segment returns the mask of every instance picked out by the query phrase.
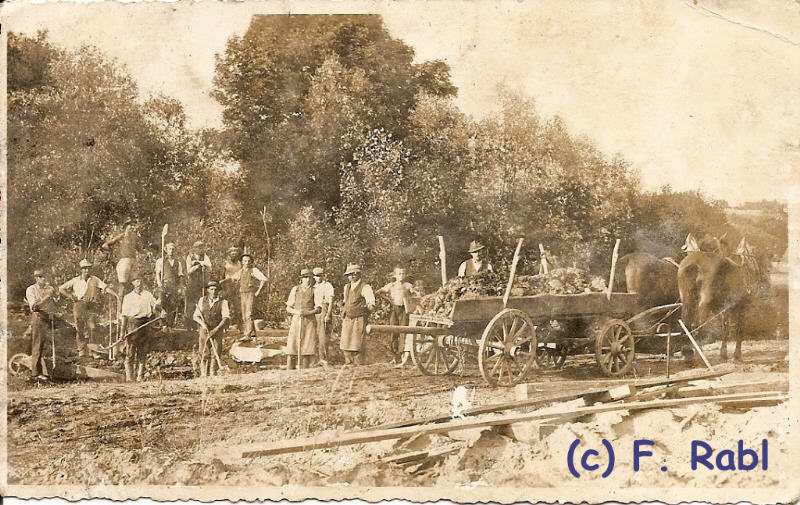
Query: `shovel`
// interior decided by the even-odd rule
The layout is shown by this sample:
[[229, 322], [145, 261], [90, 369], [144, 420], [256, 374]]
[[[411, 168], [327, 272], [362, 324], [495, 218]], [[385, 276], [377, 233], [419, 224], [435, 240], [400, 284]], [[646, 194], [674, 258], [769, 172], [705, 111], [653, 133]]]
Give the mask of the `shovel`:
[[217, 363], [219, 368], [219, 375], [227, 375], [233, 372], [231, 370], [227, 365], [222, 364], [213, 338], [209, 336], [209, 340]]

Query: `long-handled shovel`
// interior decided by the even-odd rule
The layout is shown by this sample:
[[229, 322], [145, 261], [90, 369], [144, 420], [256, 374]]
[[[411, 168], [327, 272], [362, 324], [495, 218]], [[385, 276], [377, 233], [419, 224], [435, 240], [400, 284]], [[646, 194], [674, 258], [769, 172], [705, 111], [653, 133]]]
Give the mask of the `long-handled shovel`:
[[102, 350], [108, 350], [112, 349], [121, 343], [129, 337], [145, 327], [146, 327], [160, 320], [164, 319], [162, 315], [135, 328], [129, 332], [125, 334], [116, 341], [110, 345], [106, 347], [101, 347]]
[[212, 349], [214, 353], [215, 358], [218, 365], [220, 375], [221, 374], [226, 374], [226, 375], [231, 373], [230, 367], [222, 364], [220, 359], [219, 354], [216, 348], [213, 337], [209, 336], [209, 340], [211, 344]]

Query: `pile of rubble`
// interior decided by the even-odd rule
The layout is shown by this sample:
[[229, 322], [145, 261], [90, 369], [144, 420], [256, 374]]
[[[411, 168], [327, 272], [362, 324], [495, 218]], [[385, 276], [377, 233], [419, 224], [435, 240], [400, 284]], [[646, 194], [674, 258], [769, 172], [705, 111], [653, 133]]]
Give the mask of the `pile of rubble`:
[[[493, 272], [483, 272], [470, 277], [452, 279], [435, 292], [421, 298], [417, 312], [431, 316], [449, 316], [456, 300], [492, 296], [503, 296], [508, 280]], [[606, 290], [606, 283], [604, 279], [579, 268], [569, 267], [554, 269], [545, 274], [516, 276], [510, 294], [512, 296], [527, 296], [539, 294], [575, 294], [591, 292], [602, 292]]]

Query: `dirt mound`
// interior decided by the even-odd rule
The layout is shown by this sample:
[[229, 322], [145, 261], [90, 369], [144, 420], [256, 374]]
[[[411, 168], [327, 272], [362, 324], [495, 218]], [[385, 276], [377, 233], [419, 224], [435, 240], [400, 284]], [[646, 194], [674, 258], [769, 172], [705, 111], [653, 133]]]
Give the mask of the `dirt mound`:
[[[417, 312], [431, 316], [448, 317], [456, 300], [492, 296], [503, 296], [508, 280], [493, 272], [482, 272], [474, 276], [462, 278], [453, 278], [435, 292], [421, 298]], [[540, 294], [576, 294], [588, 292], [603, 292], [606, 288], [605, 280], [579, 268], [568, 267], [554, 269], [545, 274], [516, 276], [511, 291], [511, 296], [526, 296]]]

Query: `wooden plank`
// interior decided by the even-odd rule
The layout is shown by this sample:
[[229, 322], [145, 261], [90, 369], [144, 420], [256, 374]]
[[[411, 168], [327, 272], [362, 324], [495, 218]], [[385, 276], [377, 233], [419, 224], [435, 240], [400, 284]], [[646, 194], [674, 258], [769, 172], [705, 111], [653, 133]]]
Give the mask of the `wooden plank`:
[[108, 370], [80, 365], [75, 365], [75, 376], [79, 378], [85, 378], [102, 381], [124, 382], [124, 376], [125, 375]]
[[[624, 385], [631, 385], [639, 389], [644, 388], [673, 383], [716, 378], [733, 372], [735, 368], [729, 365], [724, 365], [711, 372], [702, 371], [698, 372], [692, 370], [681, 372], [670, 377], [662, 377], [646, 379], [633, 379], [605, 380], [597, 381], [599, 387], [586, 390], [582, 393], [575, 393], [573, 397], [596, 392], [605, 391], [617, 384]], [[555, 382], [519, 384], [515, 386], [515, 398], [519, 401], [524, 401], [541, 397], [542, 392], [536, 389], [540, 387], [554, 386], [562, 388], [574, 384], [579, 384], [583, 382], [574, 381], [566, 384]]]
[[346, 433], [328, 433], [306, 438], [240, 446], [241, 458], [248, 458], [297, 452], [409, 437], [415, 435], [441, 433], [473, 428], [494, 426], [559, 417], [577, 418], [587, 415], [620, 410], [638, 410], [656, 408], [670, 408], [705, 402], [716, 402], [754, 399], [772, 397], [787, 397], [779, 392], [761, 392], [757, 393], [745, 393], [704, 397], [658, 400], [639, 402], [605, 404], [565, 411], [543, 413], [539, 412], [512, 414], [490, 419], [466, 419], [431, 425]]
[[737, 383], [716, 383], [705, 385], [687, 386], [681, 387], [678, 391], [678, 396], [684, 398], [702, 396], [706, 396], [712, 394], [722, 394], [767, 391], [779, 391], [788, 392], [789, 388], [789, 384], [787, 380], [776, 380], [772, 381], [764, 381]]
[[[537, 397], [510, 402], [474, 407], [460, 413], [466, 417], [489, 413], [522, 408], [538, 407], [552, 403], [571, 400], [588, 394], [608, 392], [609, 388], [592, 388], [582, 391], [577, 391], [562, 393], [555, 393], [543, 396], [540, 393]], [[641, 388], [667, 384], [683, 383], [695, 380], [701, 380], [719, 377], [735, 371], [733, 365], [711, 372], [704, 372], [698, 373], [693, 371], [681, 372], [686, 375], [676, 374], [669, 378], [662, 377], [652, 379], [603, 381], [614, 383], [626, 382], [636, 388]], [[368, 428], [361, 431], [370, 431], [444, 422], [452, 420], [452, 416], [449, 412], [425, 418], [414, 418], [394, 423], [389, 423]], [[560, 386], [558, 382], [552, 382], [544, 384]], [[576, 381], [571, 384], [578, 384]]]

